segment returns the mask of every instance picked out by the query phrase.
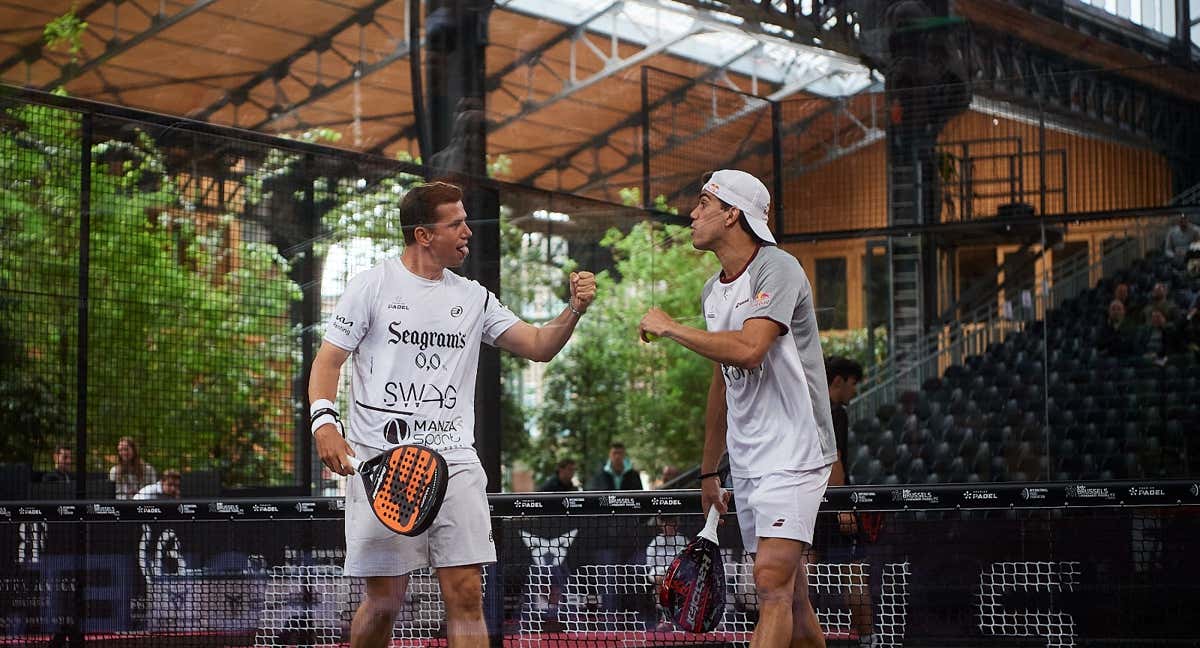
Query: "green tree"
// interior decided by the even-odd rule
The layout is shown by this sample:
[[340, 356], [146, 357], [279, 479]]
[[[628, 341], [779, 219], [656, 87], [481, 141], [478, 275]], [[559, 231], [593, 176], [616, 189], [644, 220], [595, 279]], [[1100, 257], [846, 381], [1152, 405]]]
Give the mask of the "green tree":
[[[287, 278], [287, 263], [272, 246], [228, 236], [236, 226], [233, 214], [204, 214], [182, 197], [159, 151], [145, 133], [95, 144], [91, 150], [88, 361], [89, 469], [103, 470], [120, 436], [138, 437], [150, 462], [160, 468], [219, 469], [226, 484], [259, 483], [282, 478], [281, 439], [291, 437], [290, 380], [296, 368], [297, 334], [288, 320], [288, 305], [299, 298], [298, 287]], [[0, 133], [0, 275], [17, 316], [5, 322], [7, 337], [20, 345], [13, 355], [26, 385], [45, 385], [65, 407], [55, 418], [73, 420], [75, 354], [80, 340], [76, 317], [80, 221], [80, 126], [77, 114], [38, 105], [7, 108], [4, 123], [16, 125]], [[39, 460], [18, 450], [6, 459], [25, 461]], [[74, 432], [70, 428], [54, 433], [60, 440]]]
[[575, 336], [562, 355], [546, 368], [544, 406], [536, 416], [544, 434], [529, 446], [527, 460], [545, 474], [559, 453], [580, 458], [584, 479], [599, 466], [611, 440], [622, 440], [640, 469], [654, 471], [664, 464], [689, 464], [699, 460], [703, 436], [703, 413], [713, 364], [676, 344], [660, 342], [645, 345], [636, 338], [636, 325], [644, 313], [652, 304], [693, 325], [699, 323], [699, 296], [704, 283], [717, 269], [716, 259], [692, 248], [686, 227], [645, 222], [636, 225], [627, 235], [612, 229], [601, 243], [613, 249], [617, 272], [598, 275], [599, 298], [581, 322]]

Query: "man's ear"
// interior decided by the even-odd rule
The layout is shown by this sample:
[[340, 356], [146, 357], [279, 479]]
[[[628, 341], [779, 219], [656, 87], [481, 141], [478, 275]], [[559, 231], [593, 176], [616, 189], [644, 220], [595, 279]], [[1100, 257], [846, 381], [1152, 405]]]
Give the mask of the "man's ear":
[[428, 244], [431, 240], [431, 232], [423, 226], [419, 225], [413, 229], [414, 239], [414, 243], [417, 245], [423, 245]]
[[734, 207], [729, 209], [725, 221], [726, 227], [732, 227], [736, 225], [742, 216], [742, 212], [740, 208]]

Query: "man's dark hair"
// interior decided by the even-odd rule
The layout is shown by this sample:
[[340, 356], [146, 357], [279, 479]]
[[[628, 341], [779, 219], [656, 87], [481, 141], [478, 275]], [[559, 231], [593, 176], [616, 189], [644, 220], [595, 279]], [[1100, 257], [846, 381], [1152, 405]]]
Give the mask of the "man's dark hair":
[[556, 470], [561, 470], [569, 466], [575, 465], [576, 461], [572, 459], [567, 458], [559, 461], [556, 466]]
[[410, 188], [401, 201], [399, 212], [405, 244], [412, 245], [415, 241], [415, 228], [423, 226], [427, 226], [436, 222], [436, 208], [442, 204], [455, 203], [462, 200], [463, 194], [461, 187], [445, 182], [436, 182], [419, 184]]
[[825, 359], [825, 366], [827, 377], [827, 383], [832, 384], [835, 378], [840, 376], [845, 380], [852, 378], [861, 382], [863, 378], [863, 368], [859, 363], [851, 359], [840, 356], [830, 356]]
[[614, 441], [610, 443], [610, 450], [615, 449], [620, 449], [624, 450], [625, 446], [622, 442], [618, 441]]
[[[753, 241], [763, 246], [773, 245], [772, 244], [760, 238], [753, 230], [749, 224], [747, 218], [741, 209], [737, 208], [739, 212], [739, 225], [743, 231], [749, 235]], [[700, 184], [702, 190], [709, 181], [716, 171], [709, 171], [703, 175]], [[719, 198], [716, 198], [722, 207], [727, 210], [735, 207]]]
[[58, 444], [55, 448], [55, 452], [56, 454], [65, 450], [68, 451], [73, 451], [74, 447], [70, 445], [64, 444]]

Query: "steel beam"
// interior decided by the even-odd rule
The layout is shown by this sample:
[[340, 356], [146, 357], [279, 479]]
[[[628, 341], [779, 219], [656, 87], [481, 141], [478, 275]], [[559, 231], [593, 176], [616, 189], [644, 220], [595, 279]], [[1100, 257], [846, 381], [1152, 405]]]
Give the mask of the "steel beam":
[[[489, 132], [496, 132], [515, 122], [569, 97], [575, 93], [642, 63], [664, 51], [668, 48], [696, 34], [703, 33], [701, 29], [693, 28], [674, 36], [668, 37], [646, 45], [644, 49], [633, 55], [623, 59], [619, 58], [616, 51], [606, 58], [604, 67], [596, 73], [582, 80], [577, 80], [575, 57], [573, 55], [570, 65], [569, 78], [560, 91], [544, 100], [528, 103], [517, 113], [506, 117], [489, 125]], [[576, 27], [576, 43], [581, 41], [591, 44], [583, 34], [584, 27]]]
[[[218, 0], [197, 0], [189, 6], [169, 16], [161, 13], [164, 5], [160, 5], [159, 13], [150, 16], [150, 26], [145, 30], [127, 39], [119, 40], [115, 38], [107, 43], [104, 51], [98, 55], [89, 59], [80, 66], [70, 62], [60, 67], [59, 77], [41, 87], [45, 90], [52, 90], [94, 69], [115, 57], [154, 37], [163, 31], [196, 14], [216, 2]], [[117, 10], [126, 3], [117, 3]], [[140, 8], [136, 3], [128, 3], [132, 6]]]
[[788, 2], [780, 9], [778, 0], [674, 0], [681, 4], [704, 10], [736, 16], [746, 21], [745, 27], [749, 30], [760, 30], [768, 34], [772, 31], [763, 29], [762, 25], [771, 25], [784, 31], [777, 35], [794, 43], [822, 48], [845, 55], [856, 61], [861, 59], [862, 53], [858, 41], [859, 14], [858, 3], [846, 0], [799, 2]]
[[[40, 59], [46, 46], [45, 39], [39, 35], [39, 38], [24, 45], [15, 53], [0, 63], [0, 76], [23, 62], [32, 63]], [[110, 4], [111, 0], [94, 0], [75, 12], [76, 17], [82, 20], [87, 18], [105, 5]]]
[[[372, 0], [369, 4], [361, 8], [328, 29], [313, 37], [301, 47], [273, 63], [238, 86], [229, 90], [218, 100], [206, 107], [190, 114], [191, 118], [205, 120], [229, 104], [239, 105], [247, 101], [252, 90], [265, 83], [284, 78], [292, 73], [291, 68], [300, 59], [310, 53], [328, 51], [332, 46], [334, 38], [355, 25], [364, 25], [373, 21], [378, 10], [391, 0]], [[289, 112], [329, 93], [326, 86], [318, 82], [315, 86], [301, 81], [301, 84], [310, 87], [310, 96], [298, 102], [291, 102], [287, 108]], [[357, 63], [349, 81], [343, 79], [334, 84], [340, 89], [350, 81], [360, 80], [368, 74], [382, 69], [377, 65], [363, 66], [361, 61]], [[389, 64], [404, 56], [392, 58], [396, 53], [406, 49], [407, 45], [403, 44], [387, 57]], [[273, 120], [268, 118], [254, 128], [260, 127]], [[266, 110], [271, 110], [269, 106], [261, 106]]]
[[[538, 177], [549, 171], [562, 166], [580, 153], [606, 144], [613, 135], [625, 129], [639, 126], [642, 120], [642, 113], [638, 112], [629, 115], [604, 131], [578, 144], [560, 156], [558, 161], [547, 163], [517, 181], [520, 184], [531, 184]], [[653, 110], [672, 101], [678, 100], [690, 89], [702, 83], [706, 83], [716, 77], [737, 61], [759, 51], [762, 46], [760, 42], [726, 59], [697, 77], [686, 81], [649, 105], [648, 110]]]
[[[770, 102], [780, 100], [801, 91], [820, 78], [806, 78], [799, 82], [795, 82], [784, 86], [764, 99], [760, 99], [761, 103], [748, 101], [746, 106], [730, 115], [712, 122], [702, 130], [677, 139], [664, 148], [657, 149], [661, 153], [666, 153], [688, 144], [707, 135], [714, 130], [743, 118], [758, 110], [767, 110]], [[572, 193], [579, 193], [592, 188], [603, 182], [602, 178], [587, 181], [568, 191]], [[627, 162], [617, 169], [605, 173], [610, 176], [626, 171], [641, 161]], [[763, 144], [768, 148], [772, 145], [769, 139]], [[757, 151], [759, 147], [752, 147], [751, 152]]]
[[970, 31], [966, 45], [966, 60], [973, 94], [1022, 106], [1034, 110], [1041, 108], [1081, 128], [1122, 139], [1136, 138], [1148, 141], [1163, 150], [1191, 154], [1200, 149], [1200, 106], [1127, 77], [1116, 71], [1099, 71], [1062, 55], [975, 25]]

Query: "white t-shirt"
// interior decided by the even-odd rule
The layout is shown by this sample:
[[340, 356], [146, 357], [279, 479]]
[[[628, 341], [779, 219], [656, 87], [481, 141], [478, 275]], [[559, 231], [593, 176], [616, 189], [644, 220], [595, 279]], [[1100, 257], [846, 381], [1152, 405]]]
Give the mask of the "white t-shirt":
[[810, 283], [797, 259], [775, 246], [760, 247], [741, 274], [724, 279], [719, 272], [706, 283], [702, 296], [702, 308], [709, 331], [741, 330], [748, 319], [766, 318], [780, 325], [782, 333], [770, 347], [760, 367], [749, 370], [723, 365], [721, 369], [726, 384], [727, 418], [727, 444], [731, 475], [748, 479], [781, 470], [812, 470], [835, 462], [837, 455], [828, 391]]
[[135, 494], [132, 499], [137, 500], [162, 499], [166, 497], [162, 487], [162, 482], [160, 481], [143, 487]]
[[479, 462], [474, 447], [474, 397], [481, 341], [491, 344], [519, 319], [482, 285], [446, 270], [438, 282], [414, 275], [397, 257], [384, 262], [352, 278], [329, 320], [324, 340], [353, 354], [354, 366], [351, 382], [351, 401], [347, 440], [381, 451], [402, 444], [422, 444], [438, 450], [450, 464]]

